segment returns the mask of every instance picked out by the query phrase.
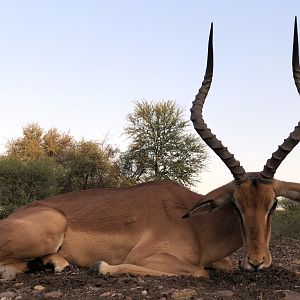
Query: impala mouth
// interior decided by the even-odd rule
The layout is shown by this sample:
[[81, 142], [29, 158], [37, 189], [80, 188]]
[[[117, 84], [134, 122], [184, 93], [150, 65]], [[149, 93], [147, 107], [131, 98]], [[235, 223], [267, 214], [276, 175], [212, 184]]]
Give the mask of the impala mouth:
[[258, 271], [264, 268], [269, 268], [272, 262], [272, 259], [270, 254], [267, 255], [259, 258], [252, 258], [248, 256], [244, 257], [242, 265], [240, 261], [240, 267], [241, 267], [246, 270], [251, 271]]
[[251, 263], [247, 263], [247, 264], [244, 268], [245, 270], [252, 271], [258, 271], [266, 267], [264, 264], [264, 263], [257, 265], [252, 265]]
[[244, 270], [252, 272], [257, 272], [265, 268], [267, 268], [271, 265], [267, 265], [263, 263], [257, 266], [249, 264], [250, 263], [245, 264], [244, 265], [240, 259], [239, 261], [239, 270]]

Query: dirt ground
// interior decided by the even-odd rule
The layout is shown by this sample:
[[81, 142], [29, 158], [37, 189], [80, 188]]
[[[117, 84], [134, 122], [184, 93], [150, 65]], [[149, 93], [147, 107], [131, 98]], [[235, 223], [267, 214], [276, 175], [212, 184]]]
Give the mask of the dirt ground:
[[270, 268], [257, 272], [244, 271], [239, 269], [239, 261], [242, 257], [242, 249], [232, 256], [236, 268], [233, 272], [209, 271], [210, 279], [198, 279], [187, 276], [173, 277], [134, 276], [130, 275], [117, 276], [89, 275], [86, 269], [82, 269], [72, 266], [60, 274], [55, 274], [50, 270], [28, 274], [19, 274], [14, 281], [0, 283], [0, 299], [4, 300], [11, 299], [94, 299], [158, 299], [162, 300], [173, 299], [249, 299], [299, 299], [300, 295], [300, 240], [278, 239], [271, 244], [271, 251], [273, 255], [273, 264]]

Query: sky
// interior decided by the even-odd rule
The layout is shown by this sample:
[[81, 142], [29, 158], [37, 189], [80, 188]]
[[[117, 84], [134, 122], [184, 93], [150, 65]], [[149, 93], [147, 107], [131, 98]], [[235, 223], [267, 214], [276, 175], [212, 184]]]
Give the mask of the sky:
[[[55, 127], [80, 139], [101, 140], [106, 137], [108, 142], [123, 149], [129, 142], [122, 133], [126, 124], [126, 115], [133, 111], [134, 101], [145, 100], [173, 100], [185, 110], [185, 117], [189, 119], [189, 110], [205, 73], [207, 45], [210, 23], [214, 21], [214, 40], [215, 62], [213, 83], [204, 107], [204, 118], [209, 127], [242, 164], [247, 171], [261, 171], [266, 161], [300, 121], [300, 99], [292, 78], [291, 63], [293, 24], [296, 14], [300, 19], [300, 0], [237, 1], [189, 0], [113, 0], [107, 1], [77, 0], [25, 0], [1, 0], [0, 6], [0, 153], [4, 152], [7, 141], [21, 136], [23, 127], [30, 123], [38, 123], [45, 130]], [[203, 194], [234, 179], [228, 169], [210, 149], [209, 169], [200, 175], [201, 182], [193, 189]], [[300, 182], [300, 145], [298, 145], [279, 167], [275, 177], [282, 180]]]

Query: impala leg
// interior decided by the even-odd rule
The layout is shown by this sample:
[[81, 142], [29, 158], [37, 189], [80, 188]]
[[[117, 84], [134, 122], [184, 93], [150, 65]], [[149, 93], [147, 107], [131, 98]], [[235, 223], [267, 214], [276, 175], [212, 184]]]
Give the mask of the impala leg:
[[4, 281], [13, 279], [16, 275], [16, 274], [28, 271], [29, 269], [27, 265], [27, 261], [25, 262], [19, 262], [7, 265], [4, 265], [0, 267], [0, 273], [1, 277], [0, 281]]
[[130, 273], [138, 275], [149, 275], [160, 276], [164, 275], [168, 276], [185, 275], [191, 275], [197, 277], [208, 277], [208, 273], [204, 269], [182, 261], [172, 255], [166, 254], [157, 254], [146, 258], [134, 263], [126, 263], [118, 265], [110, 265], [105, 262], [97, 262], [91, 270], [104, 274], [115, 274]]
[[59, 254], [57, 253], [53, 253], [55, 254], [51, 254], [43, 257], [42, 256], [43, 264], [46, 265], [49, 263], [53, 265], [54, 267], [54, 271], [57, 272], [62, 272], [68, 265], [69, 267], [69, 262], [63, 257]]
[[224, 271], [232, 271], [233, 269], [233, 264], [230, 258], [228, 257], [226, 257], [222, 259], [217, 261], [213, 262], [205, 267], [210, 268], [211, 268]]
[[12, 279], [16, 273], [23, 272], [28, 270], [28, 262], [40, 257], [44, 257], [56, 253], [63, 243], [66, 224], [66, 220], [63, 214], [54, 209], [48, 208], [41, 206], [37, 206], [22, 209], [7, 218], [0, 221], [0, 274], [3, 279]]
[[151, 269], [150, 268], [142, 267], [137, 265], [124, 263], [125, 264], [114, 265], [110, 265], [107, 263], [103, 261], [97, 261], [94, 266], [90, 269], [90, 271], [102, 274], [112, 274], [110, 275], [119, 274], [123, 274], [128, 273], [138, 275], [146, 275], [161, 276], [165, 275], [170, 276], [175, 275], [170, 273], [169, 273]]
[[138, 263], [143, 266], [148, 268], [170, 273], [174, 275], [190, 275], [196, 277], [208, 277], [208, 273], [204, 269], [203, 267], [194, 265], [188, 262], [181, 260], [175, 256], [167, 253], [157, 254], [144, 258]]

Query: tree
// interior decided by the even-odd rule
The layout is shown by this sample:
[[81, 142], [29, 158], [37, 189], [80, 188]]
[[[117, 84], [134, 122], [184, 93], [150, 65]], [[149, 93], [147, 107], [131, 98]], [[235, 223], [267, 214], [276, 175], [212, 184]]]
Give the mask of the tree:
[[121, 181], [120, 174], [118, 167], [116, 154], [118, 149], [115, 149], [104, 141], [100, 142], [83, 140], [77, 141], [69, 134], [60, 132], [55, 128], [51, 128], [46, 132], [35, 122], [24, 127], [22, 136], [9, 142], [7, 146], [6, 156], [12, 159], [16, 159], [21, 161], [38, 160], [45, 158], [52, 160], [56, 165], [64, 171], [64, 176], [59, 178], [60, 192], [65, 192], [93, 188], [119, 186]]
[[87, 189], [103, 187], [109, 187], [118, 186], [120, 177], [118, 168], [115, 157], [116, 151], [112, 146], [105, 143], [105, 141], [99, 143], [99, 142], [80, 140], [67, 154], [63, 164], [66, 171], [66, 177], [64, 191], [82, 190]]
[[39, 157], [44, 156], [42, 142], [43, 131], [40, 126], [36, 123], [32, 123], [27, 126], [23, 128], [23, 138], [18, 138], [14, 140], [9, 141], [7, 147], [7, 153], [9, 157], [15, 157], [22, 160], [25, 159], [34, 159]]
[[23, 135], [16, 139], [9, 141], [7, 145], [7, 156], [16, 158], [22, 160], [35, 159], [39, 159], [42, 157], [51, 157], [55, 160], [59, 162], [63, 159], [65, 151], [66, 152], [73, 148], [75, 143], [75, 139], [70, 135], [65, 133], [61, 133], [55, 128], [51, 128], [45, 133], [38, 123], [31, 123], [24, 127], [23, 128]]
[[203, 168], [205, 168], [208, 155], [205, 147], [197, 136], [188, 132], [188, 121], [184, 120], [183, 113], [183, 109], [177, 107], [174, 101], [170, 101], [148, 102], [147, 101], [135, 102], [134, 112], [127, 115], [128, 126], [125, 128], [124, 132], [131, 140], [127, 151], [121, 154], [120, 158], [121, 168], [124, 176], [131, 182], [140, 182], [158, 179], [171, 179], [188, 186], [195, 184], [198, 181], [196, 177]]

